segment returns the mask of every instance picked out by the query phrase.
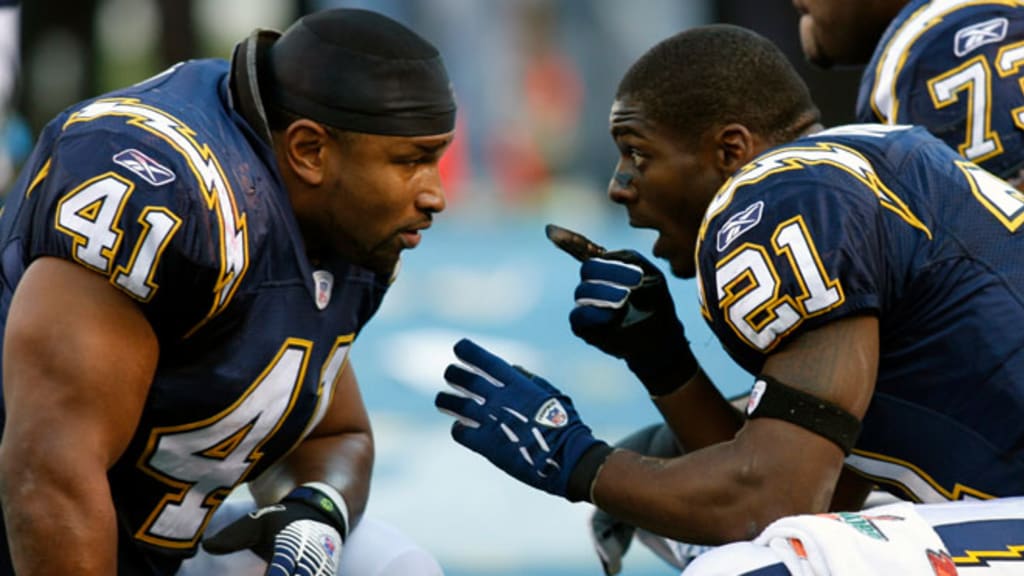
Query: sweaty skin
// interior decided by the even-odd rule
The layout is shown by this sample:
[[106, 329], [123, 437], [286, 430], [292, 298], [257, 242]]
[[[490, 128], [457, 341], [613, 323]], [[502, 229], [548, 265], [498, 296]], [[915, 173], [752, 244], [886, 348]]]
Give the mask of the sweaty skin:
[[[828, 511], [843, 469], [843, 453], [836, 444], [792, 423], [767, 417], [745, 421], [733, 438], [672, 459], [654, 458], [623, 450], [613, 452], [599, 472], [592, 488], [594, 503], [616, 517], [677, 540], [693, 543], [715, 544], [750, 539], [775, 519], [794, 514]], [[762, 372], [794, 387], [837, 404], [861, 419], [873, 392], [878, 356], [878, 322], [875, 317], [861, 316], [839, 320], [802, 335], [769, 358]], [[678, 437], [705, 442], [713, 439], [688, 434], [696, 424], [671, 420]], [[671, 396], [682, 399], [689, 384]], [[735, 411], [723, 413], [726, 417], [736, 421]], [[842, 349], [844, 354], [822, 352]]]

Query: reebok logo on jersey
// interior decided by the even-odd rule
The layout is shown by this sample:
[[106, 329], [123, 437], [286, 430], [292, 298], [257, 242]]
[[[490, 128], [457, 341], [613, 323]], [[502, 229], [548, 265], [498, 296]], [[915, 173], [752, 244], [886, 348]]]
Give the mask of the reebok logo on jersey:
[[567, 412], [560, 402], [555, 398], [550, 398], [539, 409], [534, 419], [538, 423], [544, 426], [552, 428], [556, 428], [564, 426], [568, 423], [568, 416]]
[[136, 149], [126, 149], [114, 155], [112, 159], [115, 163], [124, 167], [136, 174], [154, 186], [160, 186], [165, 185], [175, 180], [176, 176], [171, 170]]
[[722, 226], [717, 235], [716, 247], [719, 252], [724, 251], [734, 240], [760, 223], [763, 211], [764, 205], [762, 201], [757, 201], [742, 211], [734, 215]]
[[1002, 41], [1006, 37], [1008, 28], [1008, 20], [1004, 18], [995, 18], [965, 27], [957, 31], [954, 40], [954, 54], [958, 57], [962, 57], [981, 46]]

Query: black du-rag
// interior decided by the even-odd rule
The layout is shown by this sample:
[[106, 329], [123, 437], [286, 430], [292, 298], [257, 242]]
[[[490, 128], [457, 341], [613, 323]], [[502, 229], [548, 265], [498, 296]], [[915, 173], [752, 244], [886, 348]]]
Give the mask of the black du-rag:
[[454, 130], [456, 106], [452, 88], [440, 53], [431, 43], [401, 24], [376, 12], [358, 9], [340, 8], [312, 13], [298, 20], [283, 33], [259, 29], [236, 47], [232, 60], [232, 93], [244, 116], [251, 119], [253, 113], [262, 121], [256, 129], [269, 139], [265, 121], [268, 108], [286, 111], [300, 117], [306, 117], [343, 130], [381, 135], [414, 136], [441, 134]]

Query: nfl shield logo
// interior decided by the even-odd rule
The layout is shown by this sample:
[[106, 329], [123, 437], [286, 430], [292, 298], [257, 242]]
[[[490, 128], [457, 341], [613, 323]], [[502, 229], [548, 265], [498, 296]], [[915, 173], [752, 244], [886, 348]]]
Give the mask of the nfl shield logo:
[[324, 536], [322, 539], [322, 546], [325, 552], [329, 558], [334, 558], [337, 551], [337, 547], [335, 543], [332, 538], [328, 536]]
[[318, 309], [322, 310], [326, 308], [330, 301], [333, 284], [333, 274], [325, 270], [317, 270], [313, 272], [313, 277], [315, 288], [315, 303]]
[[557, 428], [564, 426], [568, 423], [568, 416], [567, 412], [561, 403], [555, 398], [550, 398], [539, 409], [534, 419], [538, 423], [547, 427]]
[[746, 409], [746, 413], [750, 415], [756, 410], [766, 389], [767, 383], [763, 380], [758, 379], [755, 383], [751, 390]]

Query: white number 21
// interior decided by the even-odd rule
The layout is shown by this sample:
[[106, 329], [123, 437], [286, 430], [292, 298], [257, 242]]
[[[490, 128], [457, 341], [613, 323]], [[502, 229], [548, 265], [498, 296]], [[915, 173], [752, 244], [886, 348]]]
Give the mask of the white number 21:
[[794, 329], [806, 318], [823, 313], [841, 304], [845, 300], [840, 282], [828, 278], [816, 249], [802, 218], [798, 216], [779, 224], [772, 238], [773, 248], [776, 254], [786, 256], [802, 291], [799, 295], [780, 294], [780, 277], [765, 247], [748, 243], [741, 245], [719, 263], [716, 273], [717, 295], [727, 323], [745, 341], [758, 350], [765, 351], [774, 346], [779, 337]]

